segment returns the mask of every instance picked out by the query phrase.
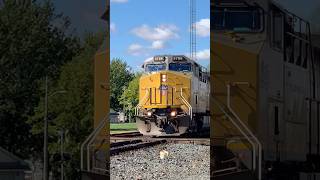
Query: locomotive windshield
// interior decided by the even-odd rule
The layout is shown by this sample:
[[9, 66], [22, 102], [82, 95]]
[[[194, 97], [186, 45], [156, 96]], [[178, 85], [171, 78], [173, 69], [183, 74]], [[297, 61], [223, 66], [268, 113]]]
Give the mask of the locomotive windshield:
[[253, 32], [260, 31], [262, 26], [261, 19], [261, 10], [257, 8], [253, 7], [215, 7], [211, 16], [212, 21], [211, 22], [211, 28], [215, 30], [228, 30], [244, 32]]
[[169, 70], [176, 71], [191, 71], [191, 64], [189, 63], [170, 63], [169, 66]]
[[146, 66], [146, 70], [147, 72], [151, 72], [165, 70], [166, 68], [166, 64], [164, 63], [162, 64], [147, 64]]

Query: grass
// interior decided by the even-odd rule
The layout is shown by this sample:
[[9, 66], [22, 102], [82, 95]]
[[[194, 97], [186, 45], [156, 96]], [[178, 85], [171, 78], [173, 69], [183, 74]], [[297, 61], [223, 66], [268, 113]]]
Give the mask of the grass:
[[137, 128], [135, 123], [111, 123], [110, 126], [110, 133], [113, 134], [118, 133], [133, 132], [137, 131]]

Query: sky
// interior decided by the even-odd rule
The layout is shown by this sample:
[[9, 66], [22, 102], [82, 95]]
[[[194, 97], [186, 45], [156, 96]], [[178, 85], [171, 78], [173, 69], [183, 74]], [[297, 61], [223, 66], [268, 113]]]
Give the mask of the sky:
[[64, 15], [69, 17], [71, 21], [71, 28], [76, 30], [75, 33], [80, 36], [82, 36], [87, 32], [93, 32], [106, 31], [107, 24], [103, 19], [102, 21], [101, 17], [106, 10], [106, 0], [52, 0], [53, 3], [56, 9], [57, 14], [58, 13], [63, 13]]
[[[57, 12], [61, 12], [70, 17], [73, 27], [76, 28], [78, 33], [81, 34], [85, 31], [90, 31], [95, 32], [98, 30], [105, 30], [106, 24], [100, 17], [106, 9], [106, 0], [52, 0], [56, 8]], [[303, 17], [309, 20], [310, 19], [316, 23], [320, 23], [320, 0], [274, 0], [281, 4], [287, 9], [294, 12], [298, 15]], [[114, 15], [112, 13], [111, 16], [116, 16], [117, 13], [123, 13], [125, 7], [127, 11], [130, 6], [139, 3], [144, 2], [145, 5], [138, 7], [141, 9], [151, 7], [154, 2], [158, 5], [162, 3], [162, 7], [167, 6], [173, 6], [177, 4], [182, 4], [179, 11], [179, 6], [175, 6], [175, 11], [178, 10], [178, 12], [188, 13], [187, 4], [184, 3], [189, 0], [123, 0], [110, 0], [112, 7]], [[203, 3], [207, 5], [209, 0], [196, 0], [198, 4], [198, 13], [203, 13], [199, 11], [202, 10]], [[202, 12], [206, 14], [209, 10], [209, 6], [206, 6], [207, 12]], [[0, 4], [1, 4], [3, 0], [0, 0]], [[117, 10], [121, 10], [121, 12], [117, 12]], [[133, 10], [128, 12], [130, 14]], [[167, 4], [173, 4], [171, 5], [165, 5]], [[37, 0], [42, 1], [44, 0]], [[125, 5], [127, 6], [120, 6]]]
[[[111, 0], [110, 8], [111, 12], [110, 21], [111, 19], [110, 46], [110, 58], [120, 58], [126, 61], [133, 70], [139, 70], [139, 69], [144, 61], [152, 56], [164, 54], [176, 54], [189, 55], [189, 28], [190, 22], [189, 17], [189, 0]], [[206, 67], [209, 63], [210, 53], [210, 22], [209, 18], [210, 14], [210, 0], [198, 0], [196, 5], [197, 13], [197, 57], [199, 63]]]
[[[188, 54], [189, 50], [189, 7], [188, 0], [111, 0], [111, 32], [110, 36], [111, 54], [111, 58], [118, 57], [126, 61], [133, 69], [137, 69], [145, 59], [158, 54]], [[81, 36], [86, 32], [96, 32], [106, 30], [106, 22], [100, 19], [106, 8], [106, 0], [52, 0], [56, 8], [57, 12], [61, 12], [71, 18], [72, 27], [76, 29], [77, 34]], [[209, 63], [209, 38], [208, 31], [209, 7], [209, 0], [197, 0], [197, 20], [199, 23], [198, 32], [202, 32], [197, 37], [197, 47], [200, 64], [205, 65]], [[287, 9], [307, 19], [316, 24], [320, 24], [320, 0], [274, 0], [281, 4]]]

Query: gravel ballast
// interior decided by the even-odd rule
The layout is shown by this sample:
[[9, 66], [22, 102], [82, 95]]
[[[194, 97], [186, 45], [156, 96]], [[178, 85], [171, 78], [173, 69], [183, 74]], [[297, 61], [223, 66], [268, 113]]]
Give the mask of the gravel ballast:
[[[150, 147], [122, 153], [110, 157], [110, 171], [112, 180], [124, 180], [151, 179], [181, 180], [190, 179], [205, 180], [209, 179], [210, 169], [210, 146], [187, 144], [175, 144], [167, 143]], [[160, 158], [160, 151], [163, 150], [168, 151], [168, 155], [163, 159]]]

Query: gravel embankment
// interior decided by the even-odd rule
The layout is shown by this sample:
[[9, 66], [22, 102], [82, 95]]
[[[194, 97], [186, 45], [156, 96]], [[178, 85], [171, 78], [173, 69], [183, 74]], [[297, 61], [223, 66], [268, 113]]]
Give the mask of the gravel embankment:
[[[210, 147], [208, 146], [187, 144], [163, 144], [155, 146], [132, 151], [126, 152], [110, 157], [110, 162], [111, 180], [135, 180], [139, 179], [148, 180], [154, 179], [173, 180], [194, 180], [192, 179], [201, 180], [209, 180], [210, 168]], [[160, 150], [165, 150], [169, 152], [168, 156], [163, 159], [160, 159]]]

